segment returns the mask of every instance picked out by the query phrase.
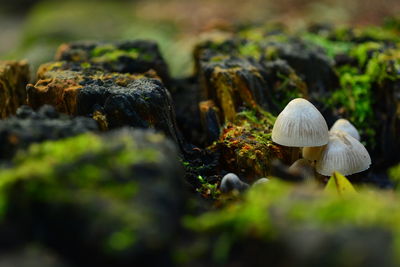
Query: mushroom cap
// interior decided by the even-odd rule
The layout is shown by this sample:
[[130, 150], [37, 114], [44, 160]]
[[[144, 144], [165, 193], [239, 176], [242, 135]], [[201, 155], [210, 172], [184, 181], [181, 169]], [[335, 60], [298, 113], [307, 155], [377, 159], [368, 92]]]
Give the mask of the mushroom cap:
[[338, 171], [344, 175], [349, 175], [363, 171], [369, 168], [371, 161], [370, 155], [364, 146], [356, 139], [347, 133], [342, 131], [334, 131], [330, 133], [329, 142], [324, 150], [322, 151], [320, 159], [316, 162], [316, 171], [321, 174], [327, 176], [331, 176], [334, 171]]
[[236, 174], [232, 173], [228, 173], [222, 178], [220, 187], [221, 191], [225, 193], [235, 190], [241, 192], [248, 188], [249, 185], [246, 183], [240, 180], [240, 179]]
[[347, 133], [353, 137], [358, 140], [360, 140], [360, 136], [357, 129], [356, 129], [354, 125], [350, 123], [347, 119], [338, 119], [333, 125], [330, 130], [331, 131], [335, 131], [339, 130]]
[[281, 145], [293, 147], [306, 147], [321, 146], [328, 143], [329, 137], [328, 127], [324, 118], [314, 105], [302, 98], [296, 98], [288, 103], [284, 110], [279, 114], [273, 127], [272, 134], [272, 141]]

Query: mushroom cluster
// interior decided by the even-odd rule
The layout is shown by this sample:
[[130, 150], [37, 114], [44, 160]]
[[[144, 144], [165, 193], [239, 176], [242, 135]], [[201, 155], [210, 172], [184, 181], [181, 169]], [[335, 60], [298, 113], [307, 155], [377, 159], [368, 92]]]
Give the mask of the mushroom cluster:
[[338, 119], [329, 131], [327, 124], [322, 115], [314, 105], [305, 99], [298, 98], [289, 102], [283, 111], [278, 115], [272, 131], [272, 140], [276, 143], [285, 146], [292, 147], [292, 162], [298, 159], [298, 152], [293, 152], [293, 147], [298, 149], [302, 146], [302, 156], [314, 166], [317, 173], [326, 176], [331, 176], [334, 171], [338, 171], [344, 175], [351, 175], [368, 169], [371, 163], [371, 159], [367, 150], [360, 142], [360, 136], [356, 128], [347, 119]]

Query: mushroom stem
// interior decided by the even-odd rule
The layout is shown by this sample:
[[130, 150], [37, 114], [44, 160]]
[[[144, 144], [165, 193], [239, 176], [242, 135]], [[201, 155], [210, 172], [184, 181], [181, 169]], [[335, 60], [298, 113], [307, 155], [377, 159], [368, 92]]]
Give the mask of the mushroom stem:
[[297, 147], [291, 147], [290, 152], [291, 150], [291, 159], [290, 164], [292, 164], [299, 159], [299, 148]]

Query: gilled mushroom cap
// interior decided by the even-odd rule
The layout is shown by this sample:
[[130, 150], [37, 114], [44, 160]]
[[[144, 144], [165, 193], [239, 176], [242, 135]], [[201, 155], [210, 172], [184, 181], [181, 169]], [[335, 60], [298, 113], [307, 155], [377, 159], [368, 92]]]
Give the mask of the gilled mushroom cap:
[[306, 100], [301, 98], [296, 98], [288, 103], [284, 110], [279, 114], [273, 127], [272, 134], [272, 141], [281, 145], [293, 147], [306, 147], [321, 146], [327, 144], [329, 137], [328, 128], [325, 120], [322, 115], [313, 104]]
[[349, 175], [363, 171], [369, 168], [371, 161], [370, 155], [364, 146], [356, 139], [343, 131], [334, 131], [330, 133], [329, 142], [325, 149], [322, 151], [320, 159], [316, 162], [316, 171], [321, 174], [329, 177], [335, 170], [345, 175]]
[[330, 131], [336, 131], [338, 130], [343, 131], [347, 133], [353, 137], [358, 140], [360, 140], [360, 136], [357, 130], [354, 126], [354, 125], [349, 122], [348, 120], [344, 119], [338, 119], [331, 128]]

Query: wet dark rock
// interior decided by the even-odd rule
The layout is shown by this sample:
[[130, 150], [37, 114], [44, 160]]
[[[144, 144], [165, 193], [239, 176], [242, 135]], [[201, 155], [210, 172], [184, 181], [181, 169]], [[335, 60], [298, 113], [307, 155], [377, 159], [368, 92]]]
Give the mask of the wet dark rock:
[[278, 57], [287, 62], [306, 83], [309, 89], [309, 94], [314, 95], [318, 98], [326, 96], [328, 92], [334, 90], [338, 85], [338, 80], [333, 68], [333, 61], [329, 59], [325, 52], [317, 47], [298, 40], [294, 40], [288, 43], [278, 46]]
[[58, 114], [52, 106], [44, 106], [36, 112], [27, 106], [22, 106], [17, 111], [17, 115], [4, 120], [0, 121], [0, 160], [11, 160], [18, 150], [25, 149], [34, 143], [39, 143], [44, 141], [61, 139], [76, 135], [90, 131], [98, 131], [97, 122], [89, 118], [79, 117], [71, 118], [68, 116]]
[[[395, 266], [395, 260], [391, 252], [393, 243], [391, 234], [382, 229], [362, 229], [347, 227], [339, 227], [331, 232], [305, 228], [293, 230], [287, 228], [279, 240], [267, 242], [259, 240], [255, 238], [245, 238], [236, 243], [232, 248], [227, 265], [233, 264], [237, 262], [244, 262], [252, 266], [265, 266], [265, 261], [271, 261], [277, 266], [300, 266], [304, 267], [309, 266], [365, 266], [372, 267], [377, 265], [384, 266]], [[260, 259], [260, 255], [263, 255], [263, 260]]]
[[200, 68], [199, 77], [204, 93], [205, 99], [210, 99], [214, 101], [221, 112], [221, 121], [232, 120], [237, 112], [244, 107], [253, 108], [258, 105], [268, 110], [271, 105], [270, 97], [267, 84], [256, 65], [245, 59], [233, 58], [228, 58], [217, 61], [200, 61]]
[[[400, 162], [400, 142], [399, 138], [400, 128], [400, 74], [397, 74], [398, 79], [394, 80], [387, 79], [382, 83], [376, 85], [377, 89], [373, 91], [375, 105], [374, 106], [376, 123], [377, 121], [376, 130], [378, 143], [374, 152], [377, 156], [375, 158], [377, 165], [384, 169], [396, 163]], [[400, 59], [396, 60], [400, 61]]]
[[183, 146], [183, 141], [177, 129], [175, 118], [174, 109], [172, 105], [170, 95], [161, 82], [155, 79], [141, 79], [131, 83], [126, 87], [117, 86], [99, 85], [95, 84], [86, 86], [81, 89], [77, 96], [77, 114], [88, 116], [100, 116], [104, 116], [108, 129], [112, 129], [124, 126], [129, 126], [143, 128], [154, 128], [162, 131], [179, 145]]
[[199, 103], [199, 106], [201, 119], [203, 130], [203, 132], [206, 132], [207, 138], [206, 140], [207, 144], [211, 144], [219, 139], [221, 128], [219, 109], [217, 108], [212, 100], [208, 100], [210, 101], [204, 101]]
[[207, 145], [206, 134], [202, 128], [202, 124], [199, 106], [198, 104], [201, 100], [200, 89], [196, 79], [192, 77], [185, 79], [180, 79], [175, 81], [171, 94], [174, 104], [177, 124], [180, 130], [186, 141], [197, 146], [204, 147]]
[[224, 41], [207, 41], [198, 45], [195, 52], [197, 74], [204, 92], [204, 98], [213, 100], [222, 111], [222, 118], [231, 120], [236, 112], [242, 108], [252, 108], [258, 106], [276, 115], [292, 98], [299, 97], [320, 99], [329, 95], [338, 85], [338, 79], [334, 69], [334, 61], [327, 56], [323, 49], [311, 43], [283, 34], [267, 34], [262, 41], [240, 37], [244, 34], [239, 31], [236, 36]]
[[0, 118], [5, 118], [11, 115], [14, 115], [18, 107], [26, 103], [26, 86], [28, 83], [30, 78], [29, 65], [24, 61], [0, 61]]
[[149, 72], [141, 74], [125, 74], [104, 72], [95, 65], [86, 66], [75, 63], [56, 62], [43, 65], [39, 70], [38, 75], [40, 79], [36, 84], [28, 86], [28, 104], [37, 109], [44, 104], [51, 104], [59, 111], [74, 115], [88, 116], [96, 120], [102, 130], [106, 130], [126, 126], [145, 128], [154, 128], [163, 132], [178, 144], [183, 149], [184, 143], [176, 125], [175, 113], [170, 94], [163, 84], [159, 80], [154, 72]]
[[0, 252], [0, 267], [67, 267], [72, 265], [66, 262], [57, 255], [47, 249], [33, 244], [31, 244], [24, 247], [16, 249]]

